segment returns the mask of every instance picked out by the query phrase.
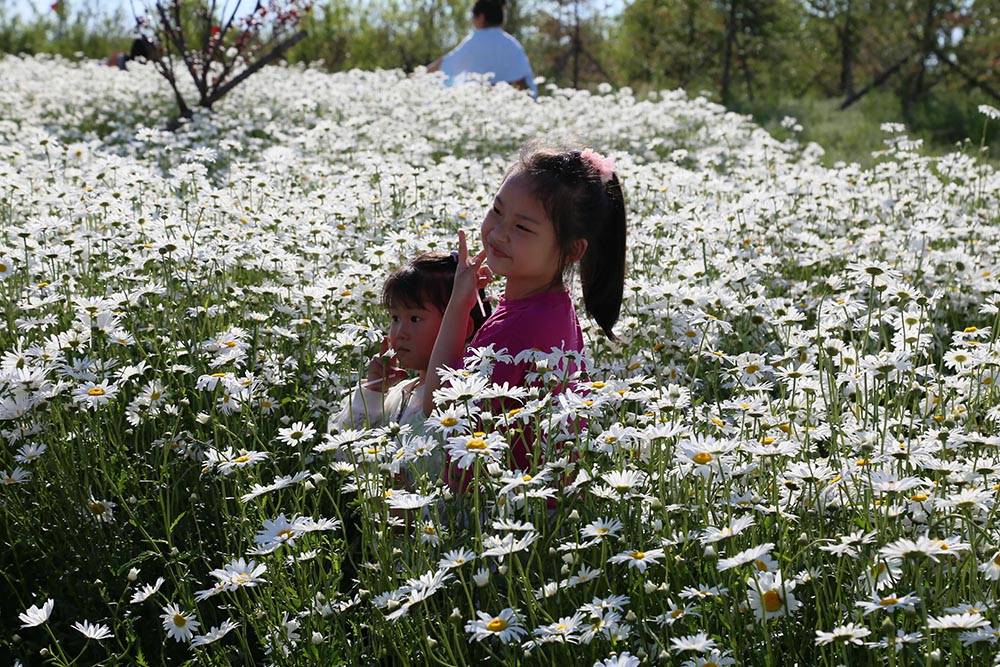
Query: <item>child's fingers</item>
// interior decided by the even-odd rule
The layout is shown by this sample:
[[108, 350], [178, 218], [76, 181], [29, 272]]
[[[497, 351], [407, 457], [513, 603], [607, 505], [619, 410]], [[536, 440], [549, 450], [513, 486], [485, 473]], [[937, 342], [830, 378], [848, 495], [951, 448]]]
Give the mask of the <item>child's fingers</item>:
[[482, 250], [473, 257], [470, 263], [471, 266], [480, 267], [487, 256], [487, 252], [485, 248]]
[[466, 236], [464, 230], [458, 230], [458, 255], [457, 257], [458, 267], [461, 268], [465, 266], [468, 260], [468, 252], [466, 240]]

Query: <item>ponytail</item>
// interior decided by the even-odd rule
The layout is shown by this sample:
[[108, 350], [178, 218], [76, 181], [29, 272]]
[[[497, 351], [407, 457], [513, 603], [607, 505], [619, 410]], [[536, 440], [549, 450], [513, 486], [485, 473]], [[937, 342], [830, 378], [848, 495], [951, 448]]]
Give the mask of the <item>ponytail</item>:
[[618, 340], [612, 329], [619, 318], [623, 298], [626, 254], [626, 214], [623, 191], [617, 175], [613, 173], [605, 186], [608, 203], [597, 233], [589, 240], [587, 249], [580, 261], [580, 272], [583, 296], [586, 310], [611, 340]]
[[587, 240], [587, 247], [580, 261], [580, 274], [586, 311], [610, 339], [617, 340], [613, 328], [619, 318], [623, 299], [626, 251], [626, 213], [623, 190], [612, 160], [590, 150], [555, 151], [550, 149], [537, 149], [522, 155], [520, 162], [507, 174], [520, 173], [531, 179], [534, 194], [538, 197], [554, 227], [560, 254], [560, 262], [553, 285], [562, 283], [564, 274], [574, 258], [573, 246], [580, 240]]

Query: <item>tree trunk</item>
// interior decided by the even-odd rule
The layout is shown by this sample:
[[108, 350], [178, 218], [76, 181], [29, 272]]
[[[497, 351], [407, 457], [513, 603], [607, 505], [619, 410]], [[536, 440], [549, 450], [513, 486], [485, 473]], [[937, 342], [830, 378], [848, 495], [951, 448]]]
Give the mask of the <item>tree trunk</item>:
[[579, 84], [579, 59], [581, 47], [580, 42], [579, 0], [573, 0], [574, 28], [574, 35], [572, 45], [573, 88], [577, 88]]
[[736, 34], [736, 20], [737, 4], [738, 0], [729, 0], [729, 9], [728, 13], [723, 58], [723, 69], [720, 94], [723, 105], [728, 106], [730, 101], [730, 89], [732, 73], [733, 48]]
[[926, 72], [927, 59], [933, 51], [935, 34], [934, 25], [936, 0], [927, 0], [927, 8], [924, 19], [922, 32], [920, 36], [919, 54], [920, 58], [916, 73], [904, 88], [902, 103], [902, 109], [903, 117], [912, 124], [912, 110], [915, 103], [923, 96], [925, 88], [924, 84]]
[[841, 93], [846, 99], [854, 94], [853, 65], [854, 45], [855, 36], [852, 12], [853, 4], [852, 0], [848, 0], [845, 11], [844, 22], [841, 32], [841, 62], [840, 85]]

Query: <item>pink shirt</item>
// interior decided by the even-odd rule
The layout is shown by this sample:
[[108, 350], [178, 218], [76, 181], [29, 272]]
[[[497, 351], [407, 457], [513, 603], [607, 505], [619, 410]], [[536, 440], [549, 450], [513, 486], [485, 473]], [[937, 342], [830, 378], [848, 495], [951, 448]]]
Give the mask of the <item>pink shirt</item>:
[[[470, 344], [469, 348], [480, 348], [492, 344], [497, 351], [506, 348], [508, 354], [515, 356], [524, 350], [535, 349], [548, 353], [554, 347], [570, 351], [582, 352], [584, 347], [582, 332], [570, 295], [564, 290], [545, 292], [518, 299], [501, 298], [497, 307], [476, 334]], [[515, 364], [497, 363], [493, 370], [492, 382], [496, 384], [523, 385], [526, 373], [529, 369], [527, 363]]]
[[[518, 299], [502, 298], [494, 311], [479, 330], [471, 342], [469, 348], [480, 348], [492, 344], [497, 352], [505, 348], [512, 357], [525, 350], [536, 349], [548, 353], [554, 347], [569, 351], [582, 352], [584, 347], [582, 332], [570, 295], [562, 289]], [[524, 386], [526, 373], [530, 370], [530, 363], [496, 363], [490, 380], [496, 384], [507, 383], [511, 386]], [[531, 458], [530, 443], [534, 440], [530, 430], [526, 428], [525, 436], [517, 439], [512, 445], [511, 454], [514, 466], [522, 470], [528, 470]], [[576, 368], [572, 366], [568, 370], [571, 374]], [[495, 409], [504, 409], [498, 404]]]

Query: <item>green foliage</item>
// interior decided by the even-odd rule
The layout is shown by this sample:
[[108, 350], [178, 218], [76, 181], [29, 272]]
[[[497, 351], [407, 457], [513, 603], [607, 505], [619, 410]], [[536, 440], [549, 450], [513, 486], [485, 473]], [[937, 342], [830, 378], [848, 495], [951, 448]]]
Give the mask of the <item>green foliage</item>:
[[401, 68], [409, 72], [419, 65], [427, 64], [457, 43], [468, 29], [470, 4], [464, 0], [422, 0], [418, 2], [402, 2], [398, 0], [377, 0], [373, 2], [354, 0], [330, 0], [324, 5], [316, 7], [304, 26], [309, 36], [289, 52], [289, 62], [315, 62], [321, 59], [328, 68], [335, 70], [358, 68]]
[[72, 58], [79, 54], [93, 58], [106, 58], [117, 51], [128, 50], [132, 37], [124, 27], [127, 22], [124, 15], [120, 10], [110, 15], [98, 9], [96, 3], [92, 5], [69, 6], [64, 0], [46, 14], [35, 13], [31, 18], [21, 17], [15, 13], [9, 0], [0, 0], [0, 52], [24, 54], [50, 53]]

